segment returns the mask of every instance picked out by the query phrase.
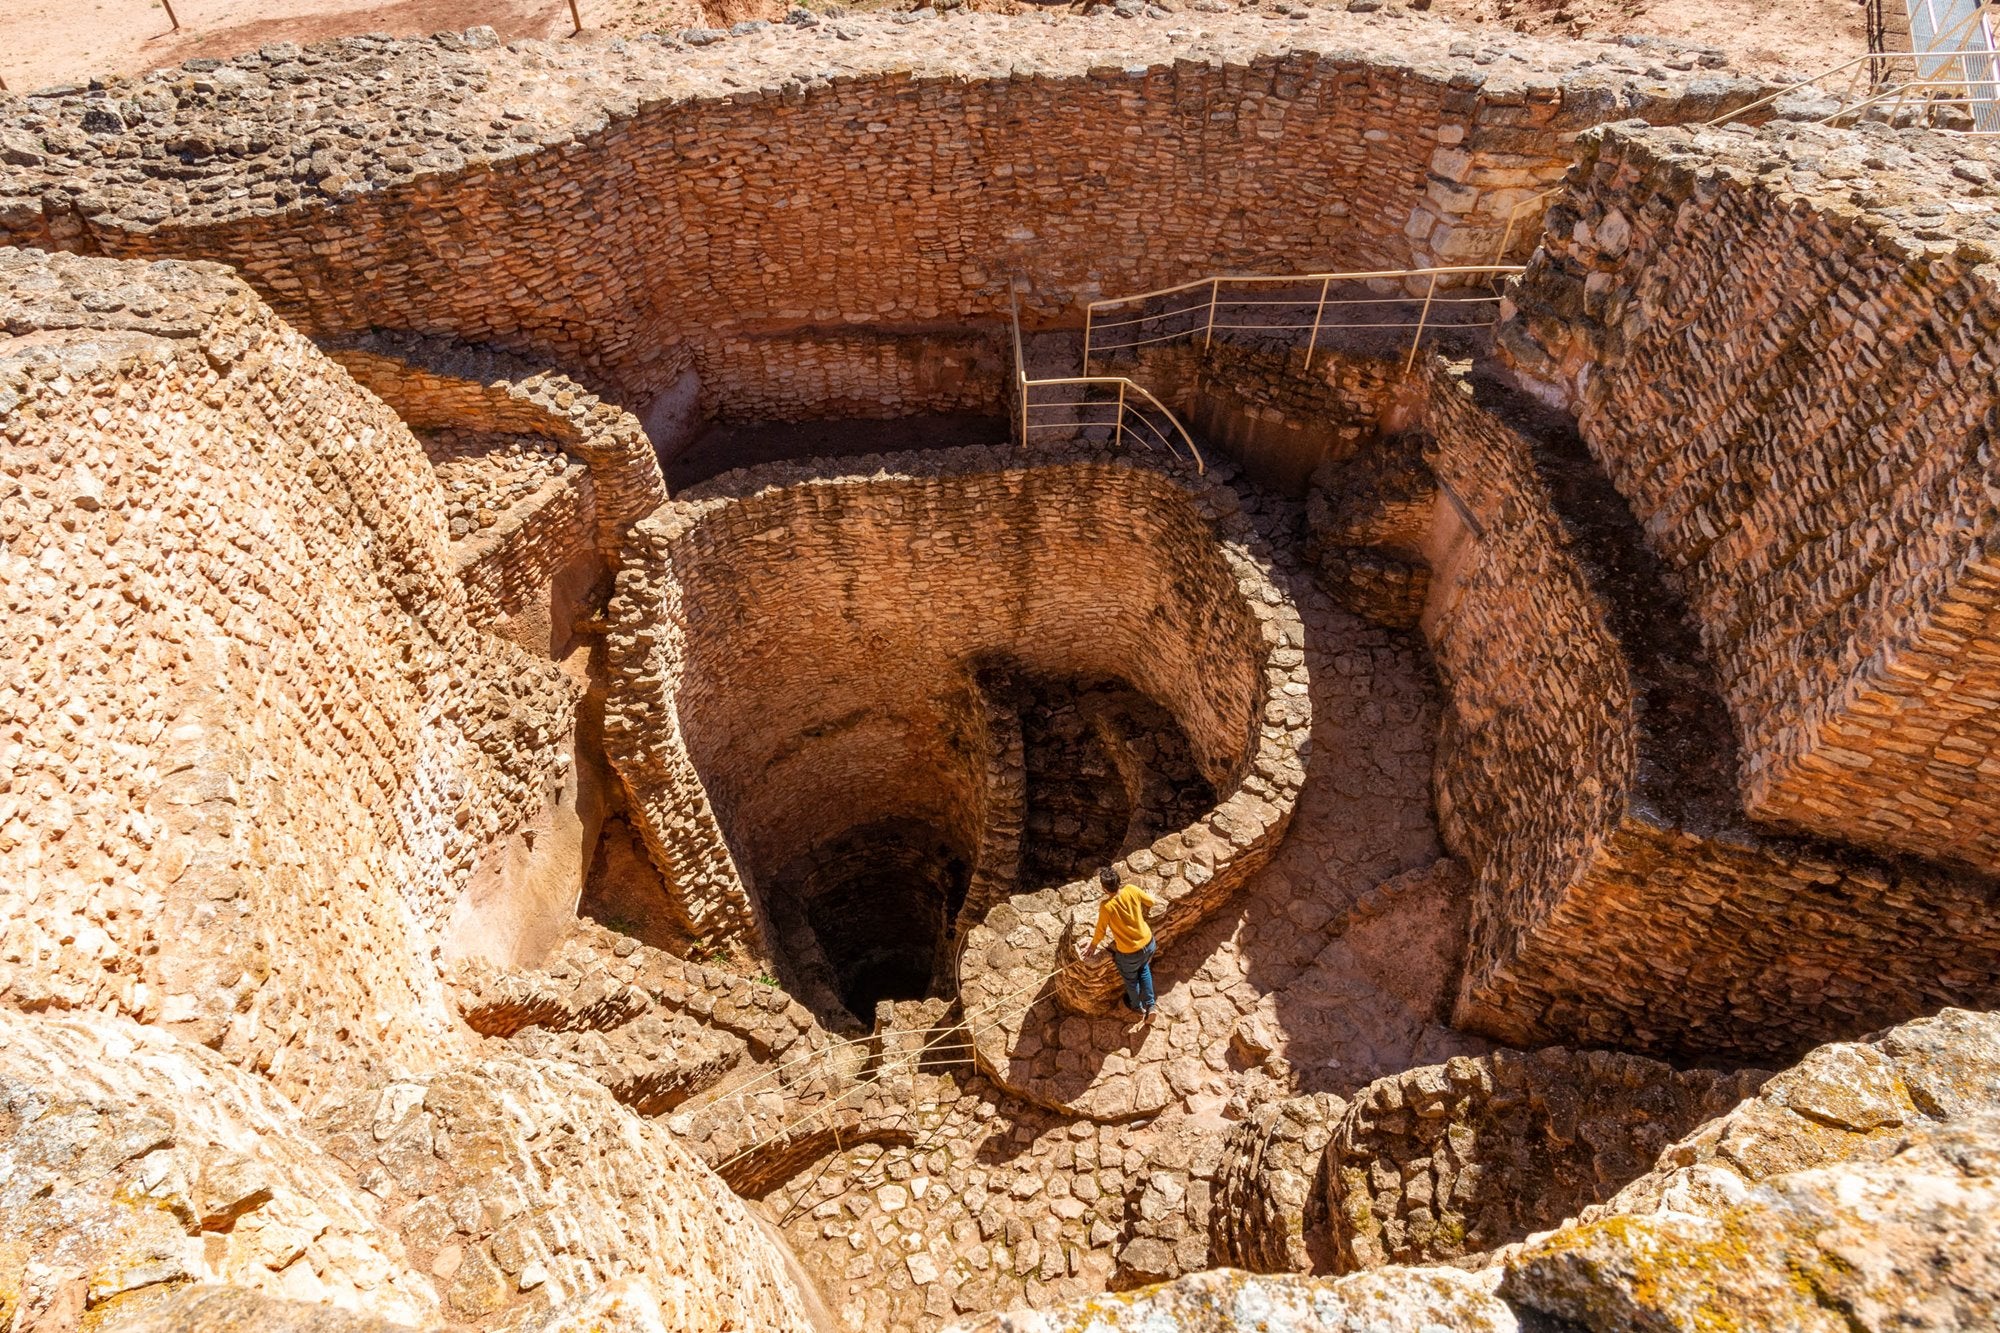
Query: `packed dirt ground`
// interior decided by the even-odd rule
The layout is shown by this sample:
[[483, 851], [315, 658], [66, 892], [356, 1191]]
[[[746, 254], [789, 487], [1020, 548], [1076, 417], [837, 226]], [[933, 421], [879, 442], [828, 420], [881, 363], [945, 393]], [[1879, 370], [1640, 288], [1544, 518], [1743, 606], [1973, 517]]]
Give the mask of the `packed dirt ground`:
[[[505, 39], [568, 36], [573, 28], [568, 0], [405, 0], [387, 5], [343, 0], [170, 0], [181, 27], [174, 29], [160, 0], [27, 0], [0, 12], [0, 82], [16, 93], [113, 74], [133, 75], [196, 58], [227, 58], [276, 42], [305, 43], [350, 34], [418, 35], [485, 24]], [[1585, 37], [1654, 36], [1718, 48], [1748, 72], [1806, 74], [1833, 66], [1867, 48], [1863, 0], [1801, 0], [1775, 5], [1753, 0], [1421, 0], [1408, 6], [1457, 21], [1530, 33]], [[586, 40], [783, 17], [788, 0], [576, 0]], [[1014, 13], [1037, 11], [1077, 15], [1105, 7], [1091, 0], [1045, 5], [1021, 0], [941, 0], [940, 6]], [[907, 0], [860, 0], [851, 10], [916, 8]], [[1292, 0], [1272, 0], [1264, 6], [1275, 20], [1301, 6]], [[1169, 12], [1187, 8], [1193, 0], [1164, 0], [1156, 6]], [[839, 9], [825, 0], [810, 0], [816, 8]]]

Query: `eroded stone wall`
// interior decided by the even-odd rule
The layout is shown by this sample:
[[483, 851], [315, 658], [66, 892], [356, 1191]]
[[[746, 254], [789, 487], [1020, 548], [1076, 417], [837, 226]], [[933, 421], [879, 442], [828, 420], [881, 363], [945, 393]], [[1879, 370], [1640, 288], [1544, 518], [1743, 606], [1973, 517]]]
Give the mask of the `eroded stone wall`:
[[[1418, 618], [1449, 701], [1440, 733], [1435, 791], [1441, 832], [1475, 874], [1474, 914], [1456, 1021], [1515, 1043], [1578, 1041], [1688, 1056], [1724, 1052], [1762, 1059], [1787, 1057], [1814, 1038], [1851, 1034], [1949, 1002], [1977, 1002], [2000, 986], [2000, 955], [1981, 921], [1994, 890], [1982, 877], [1813, 840], [1772, 836], [1749, 822], [1733, 786], [1738, 742], [1702, 651], [1616, 494], [1563, 419], [1487, 377], [1456, 378], [1431, 361], [1399, 388], [1384, 362], [1325, 352], [1307, 377], [1300, 350], [1218, 348], [1201, 356], [1149, 359], [1142, 371], [1177, 368], [1183, 387], [1234, 368], [1290, 439], [1334, 427], [1351, 435], [1350, 451], [1319, 473], [1310, 510], [1320, 577], [1374, 613]], [[1425, 576], [1389, 585], [1396, 568]], [[1423, 589], [1417, 614], [1404, 584]]]
[[1519, 40], [1504, 57], [1437, 24], [1314, 11], [1307, 22], [1272, 25], [1256, 14], [1199, 16], [1199, 23], [1043, 25], [1031, 17], [962, 16], [914, 30], [878, 17], [763, 31], [699, 48], [645, 41], [605, 48], [353, 39], [168, 73], [105, 97], [80, 94], [8, 104], [19, 131], [0, 170], [0, 234], [22, 243], [131, 257], [214, 257], [236, 265], [296, 324], [319, 337], [403, 328], [526, 351], [640, 407], [696, 367], [708, 410], [785, 416], [955, 410], [992, 382], [978, 366], [879, 377], [930, 353], [854, 332], [852, 324], [958, 332], [970, 320], [1003, 327], [1011, 283], [1022, 279], [1049, 313], [1071, 319], [1077, 299], [1154, 288], [1210, 272], [1362, 269], [1487, 259], [1516, 205], [1560, 177], [1576, 130], [1621, 115], [1701, 119], [1758, 91], [1748, 80], [1659, 69], [1608, 46]]
[[604, 561], [615, 568], [625, 529], [666, 500], [666, 487], [653, 446], [637, 418], [588, 391], [560, 371], [537, 367], [501, 353], [439, 338], [372, 333], [334, 347], [330, 354], [363, 384], [385, 400], [412, 427], [517, 433], [552, 440], [587, 464], [593, 483], [591, 508]]
[[552, 667], [473, 630], [445, 551], [443, 508], [421, 448], [404, 425], [224, 270], [202, 265], [135, 266], [0, 250], [0, 508], [10, 649], [0, 681], [8, 785], [0, 811], [0, 996], [25, 1009], [109, 1010], [170, 1026], [299, 1092], [317, 1088], [333, 1063], [425, 1065], [452, 1042], [434, 977], [433, 946], [463, 892], [521, 830], [571, 801], [572, 686]]
[[1392, 1263], [1450, 1262], [1493, 1251], [1558, 1224], [1591, 1204], [1600, 1204], [1645, 1171], [1674, 1140], [1754, 1094], [1767, 1075], [1761, 1072], [1729, 1073], [1706, 1069], [1679, 1070], [1643, 1057], [1608, 1051], [1572, 1051], [1556, 1047], [1529, 1053], [1504, 1050], [1477, 1059], [1465, 1057], [1377, 1081], [1360, 1093], [1328, 1142], [1324, 1176], [1327, 1209], [1336, 1220], [1340, 1269], [1370, 1268]]
[[1426, 457], [1442, 485], [1424, 626], [1450, 703], [1439, 742], [1437, 801], [1444, 838], [1474, 869], [1478, 885], [1456, 1021], [1519, 1044], [1569, 1040], [1668, 1054], [1786, 1058], [1817, 1039], [1852, 1035], [1950, 1003], [1984, 1002], [2000, 994], [2000, 936], [1989, 925], [1992, 883], [1948, 868], [1871, 856], [1833, 843], [1771, 836], [1746, 821], [1729, 786], [1735, 740], [1704, 659], [1600, 473], [1549, 423], [1526, 422], [1533, 440], [1497, 416], [1507, 401], [1431, 370], [1424, 424], [1435, 440]]
[[1210, 784], [1225, 791], [1249, 762], [1261, 693], [1259, 632], [1193, 498], [1166, 475], [1145, 466], [1029, 459], [976, 449], [818, 465], [773, 465], [719, 478], [639, 525], [614, 608], [613, 691], [606, 719], [612, 754], [662, 865], [695, 919], [749, 920], [741, 876], [771, 872], [837, 834], [888, 818], [921, 818], [973, 848], [985, 822], [985, 726], [975, 673], [993, 663], [1051, 679], [1123, 679], [1175, 713]]
[[1781, 125], [1756, 133], [1621, 128], [1587, 136], [1544, 245], [1516, 294], [1520, 313], [1506, 340], [1515, 361], [1575, 411], [1581, 431], [1684, 591], [1743, 738], [1742, 788], [1757, 818], [1880, 847], [2000, 870], [2000, 564], [1995, 564], [2000, 297], [1990, 265], [2000, 251], [1990, 153], [1977, 139]]

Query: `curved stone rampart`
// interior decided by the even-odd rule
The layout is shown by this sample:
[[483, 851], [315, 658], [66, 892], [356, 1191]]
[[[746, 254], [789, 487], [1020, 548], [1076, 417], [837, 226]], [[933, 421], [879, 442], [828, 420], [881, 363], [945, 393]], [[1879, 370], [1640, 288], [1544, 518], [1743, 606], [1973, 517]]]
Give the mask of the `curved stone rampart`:
[[1671, 1142], [1755, 1093], [1769, 1075], [1761, 1071], [1678, 1070], [1650, 1059], [1621, 1053], [1551, 1048], [1529, 1053], [1501, 1050], [1480, 1058], [1465, 1057], [1378, 1080], [1359, 1092], [1328, 1141], [1322, 1184], [1338, 1247], [1337, 1267], [1348, 1270], [1397, 1263], [1459, 1262], [1519, 1241], [1611, 1196], [1645, 1171]]
[[516, 357], [439, 338], [374, 333], [330, 347], [328, 355], [388, 403], [412, 429], [449, 428], [525, 434], [551, 439], [587, 463], [592, 481], [592, 507], [602, 557], [615, 569], [625, 529], [666, 501], [667, 491], [655, 451], [637, 418], [592, 393], [559, 371], [535, 367]]
[[1704, 118], [1759, 91], [1728, 75], [1664, 70], [1620, 47], [1510, 37], [1504, 57], [1438, 22], [1317, 10], [1283, 25], [1253, 13], [1194, 16], [1199, 21], [1065, 23], [973, 14], [908, 26], [880, 16], [763, 30], [696, 49], [649, 41], [593, 46], [352, 39], [168, 72], [106, 90], [0, 102], [15, 128], [0, 173], [0, 238], [132, 258], [206, 257], [234, 264], [298, 327], [323, 338], [394, 327], [512, 348], [642, 406], [696, 368], [710, 412], [785, 416], [964, 410], [963, 376], [899, 379], [892, 404], [872, 401], [884, 348], [852, 336], [857, 322], [910, 333], [1002, 325], [1016, 278], [1067, 318], [1076, 299], [1153, 288], [1206, 272], [1355, 269], [1488, 260], [1517, 204], [1560, 177], [1576, 130], [1615, 117]]
[[2000, 423], [2000, 290], [1991, 151], [1958, 136], [1778, 124], [1757, 133], [1620, 128], [1587, 137], [1544, 248], [1521, 280], [1504, 342], [1516, 362], [1577, 414], [1579, 429], [1685, 594], [1743, 739], [1743, 802], [1758, 819], [1880, 848], [2000, 870], [2000, 519], [1994, 503], [2000, 472], [1992, 443]]
[[[921, 817], [975, 849], [990, 820], [977, 674], [994, 662], [1046, 677], [1124, 679], [1177, 716], [1209, 784], [1231, 794], [1206, 826], [1144, 865], [1147, 881], [1181, 885], [1169, 934], [1242, 877], [1231, 865], [1281, 834], [1306, 703], [1288, 691], [1301, 667], [1270, 667], [1299, 646], [1265, 624], [1285, 610], [1247, 558], [1216, 540], [1210, 524], [1235, 508], [1234, 496], [1186, 470], [1057, 449], [1030, 455], [975, 449], [748, 469], [697, 489], [638, 526], [613, 607], [607, 744], [657, 859], [694, 925], [760, 941], [762, 903], [748, 885], [844, 831], [891, 818]], [[1054, 939], [1030, 965], [1044, 973], [1055, 966]]]
[[1993, 884], [1947, 867], [1882, 858], [1839, 844], [1773, 835], [1747, 818], [1732, 786], [1737, 740], [1705, 656], [1621, 504], [1572, 433], [1489, 381], [1460, 382], [1432, 367], [1426, 378], [1426, 460], [1443, 486], [1429, 555], [1433, 574], [1423, 622], [1449, 702], [1436, 762], [1439, 823], [1448, 845], [1474, 869], [1477, 889], [1455, 1021], [1518, 1045], [1567, 1040], [1686, 1057], [1786, 1058], [1816, 1040], [1848, 1036], [1946, 1004], [2000, 995], [2000, 934], [1983, 924]]
[[[1398, 558], [1421, 558], [1427, 571], [1420, 623], [1448, 700], [1437, 750], [1435, 789], [1440, 833], [1475, 875], [1474, 909], [1455, 1017], [1459, 1024], [1520, 1045], [1566, 1040], [1688, 1057], [1787, 1058], [1814, 1040], [1848, 1036], [1949, 1003], [1984, 1003], [2000, 992], [2000, 935], [1986, 925], [1995, 883], [1949, 866], [1887, 858], [1835, 842], [1777, 835], [1753, 822], [1734, 789], [1739, 741], [1705, 653], [1618, 496], [1565, 419], [1486, 373], [1454, 376], [1433, 358], [1397, 387], [1396, 367], [1323, 349], [1308, 376], [1301, 354], [1218, 344], [1172, 362], [1187, 393], [1231, 375], [1282, 431], [1318, 430], [1337, 465], [1317, 475], [1346, 492], [1321, 498], [1320, 510], [1395, 483], [1420, 507], [1385, 524], [1364, 513], [1341, 537]], [[1352, 577], [1322, 564], [1321, 577]]]
[[295, 1091], [317, 1087], [335, 1065], [390, 1060], [421, 1068], [454, 1043], [432, 955], [457, 904], [521, 831], [561, 808], [571, 785], [573, 687], [557, 670], [474, 630], [445, 549], [443, 506], [421, 449], [404, 424], [226, 272], [207, 265], [140, 266], [0, 249], [0, 515], [10, 642], [0, 697], [12, 736], [0, 842], [0, 997], [27, 1009], [108, 1009], [173, 1026]]
[[[967, 931], [960, 969], [960, 997], [979, 1063], [999, 1085], [1043, 1104], [1111, 1120], [1156, 1111], [1173, 1098], [1163, 1074], [1156, 1068], [1135, 1069], [1126, 1053], [1126, 1021], [1111, 1017], [1123, 987], [1109, 956], [1079, 957], [1092, 932], [1100, 889], [1086, 880], [1014, 896]], [[1302, 621], [1272, 570], [1273, 553], [1240, 511], [1238, 498], [1225, 482], [1183, 474], [1179, 483], [1196, 494], [1198, 510], [1212, 527], [1211, 547], [1225, 564], [1252, 631], [1233, 651], [1257, 662], [1260, 675], [1250, 749], [1225, 780], [1213, 781], [1218, 803], [1203, 819], [1125, 855], [1114, 866], [1124, 880], [1138, 884], [1162, 901], [1149, 920], [1162, 949], [1203, 922], [1265, 865], [1283, 838], [1303, 782], [1311, 721]], [[1050, 1042], [1040, 1034], [1056, 1009], [1069, 1009]]]

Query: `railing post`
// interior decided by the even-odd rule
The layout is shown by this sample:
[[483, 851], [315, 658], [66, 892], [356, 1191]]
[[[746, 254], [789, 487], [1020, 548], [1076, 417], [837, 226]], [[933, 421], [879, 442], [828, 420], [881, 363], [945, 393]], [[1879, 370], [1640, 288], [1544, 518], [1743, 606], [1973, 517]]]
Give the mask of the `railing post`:
[[1330, 277], [1323, 281], [1305, 361], [1305, 369], [1308, 373], [1311, 367], [1331, 280]]
[[1116, 417], [1116, 432], [1114, 442], [1114, 450], [1122, 450], [1122, 439], [1124, 427], [1125, 399], [1125, 392], [1126, 382], [1122, 377], [1118, 382], [1118, 401]]
[[1020, 401], [1019, 416], [1019, 444], [1024, 451], [1027, 447], [1029, 434], [1028, 381], [1024, 372], [1017, 371]]
[[1496, 266], [1503, 264], [1508, 249], [1522, 204], [1518, 203], [1510, 209], [1499, 245], [1496, 250], [1493, 261]]
[[1086, 303], [1086, 320], [1082, 353], [1082, 375], [1087, 378], [1091, 373], [1092, 340], [1094, 317], [1094, 303]]
[[1211, 298], [1208, 309], [1204, 337], [1203, 350], [1207, 351], [1210, 347], [1219, 293], [1219, 277], [1211, 279]]
[[1434, 271], [1430, 276], [1430, 281], [1405, 367], [1405, 375], [1409, 374], [1413, 368], [1435, 291], [1438, 276]]

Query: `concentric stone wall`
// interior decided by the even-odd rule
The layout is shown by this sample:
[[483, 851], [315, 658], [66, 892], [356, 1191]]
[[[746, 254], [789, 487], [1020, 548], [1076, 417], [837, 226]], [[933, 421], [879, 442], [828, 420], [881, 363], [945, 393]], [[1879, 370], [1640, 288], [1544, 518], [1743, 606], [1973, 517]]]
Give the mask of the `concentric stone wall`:
[[994, 663], [1049, 677], [1124, 679], [1174, 712], [1212, 786], [1227, 791], [1251, 764], [1264, 688], [1257, 625], [1197, 499], [1175, 476], [1129, 462], [1027, 456], [977, 449], [807, 465], [775, 465], [727, 475], [676, 501], [636, 528], [613, 610], [607, 743], [655, 855], [697, 927], [751, 932], [758, 908], [743, 879], [771, 872], [840, 833], [895, 817], [925, 819], [969, 850], [986, 841], [989, 738], [976, 673]]
[[1423, 622], [1449, 703], [1438, 749], [1437, 812], [1447, 843], [1475, 869], [1477, 888], [1457, 1022], [1519, 1044], [1566, 1040], [1685, 1056], [1789, 1057], [1815, 1040], [1850, 1036], [1948, 1004], [2000, 998], [2000, 931], [1992, 923], [1993, 884], [1946, 867], [1876, 857], [1824, 841], [1774, 837], [1746, 821], [1730, 784], [1736, 742], [1703, 656], [1600, 472], [1548, 422], [1532, 444], [1456, 381], [1433, 368], [1423, 423], [1433, 440], [1425, 456], [1444, 488], [1432, 540], [1430, 593]]
[[[1346, 517], [1320, 534], [1346, 556], [1422, 560], [1426, 575], [1421, 624], [1448, 701], [1438, 746], [1435, 790], [1440, 831], [1475, 874], [1474, 916], [1456, 1013], [1458, 1023], [1518, 1044], [1573, 1041], [1685, 1056], [1721, 1053], [1783, 1059], [1817, 1038], [1852, 1035], [1938, 1006], [2000, 996], [2000, 935], [1984, 924], [1995, 896], [1991, 882], [1947, 867], [1879, 857], [1829, 841], [1773, 836], [1747, 819], [1733, 783], [1738, 741], [1705, 657], [1616, 493], [1562, 418], [1491, 380], [1451, 376], [1433, 359], [1399, 387], [1393, 364], [1324, 352], [1306, 375], [1301, 354], [1218, 345], [1205, 354], [1147, 359], [1139, 373], [1173, 372], [1184, 398], [1230, 372], [1243, 379], [1231, 402], [1259, 405], [1286, 440], [1319, 431], [1340, 465], [1322, 471], [1314, 513]], [[1411, 497], [1390, 510], [1372, 508], [1388, 492]]]
[[[1157, 287], [1209, 272], [1392, 267], [1490, 258], [1514, 206], [1560, 176], [1577, 129], [1623, 115], [1702, 119], [1759, 91], [1745, 79], [1658, 69], [1614, 46], [1522, 40], [1489, 52], [1444, 25], [1314, 11], [1308, 22], [1273, 24], [1256, 14], [1206, 15], [1180, 28], [1114, 21], [1050, 28], [1029, 17], [962, 16], [914, 29], [880, 18], [760, 32], [693, 50], [647, 41], [605, 48], [352, 39], [169, 73], [105, 93], [0, 102], [14, 130], [0, 174], [0, 238], [121, 256], [215, 258], [234, 264], [296, 324], [319, 337], [400, 328], [525, 351], [639, 407], [696, 368], [710, 412], [784, 417], [960, 410], [1003, 387], [987, 351], [967, 359], [924, 338], [978, 322], [1004, 329], [1010, 285], [1025, 282], [1035, 317], [1073, 317], [1078, 299]], [[903, 346], [854, 330], [858, 322], [916, 340]]]
[[567, 376], [493, 351], [463, 346], [441, 338], [371, 334], [333, 347], [329, 354], [415, 429], [442, 428], [512, 433], [551, 439], [588, 464], [593, 482], [591, 504], [600, 551], [607, 564], [615, 567], [625, 529], [666, 500], [666, 489], [655, 452], [638, 420], [583, 388]]
[[294, 1091], [316, 1089], [330, 1065], [392, 1060], [420, 1068], [452, 1043], [432, 955], [466, 889], [518, 851], [526, 884], [547, 888], [563, 875], [514, 843], [572, 803], [572, 685], [553, 668], [472, 629], [445, 550], [443, 507], [421, 447], [400, 420], [219, 267], [132, 265], [0, 249], [0, 550], [10, 647], [0, 678], [7, 790], [0, 798], [0, 997], [24, 1009], [112, 1010], [177, 1029]]
[[1551, 215], [1548, 241], [1521, 283], [1507, 345], [1517, 363], [1575, 411], [1583, 434], [1686, 595], [1743, 739], [1743, 798], [1755, 817], [1844, 839], [2000, 871], [2000, 463], [1993, 444], [2000, 421], [2000, 296], [1992, 153], [1977, 139], [1776, 125], [1759, 133], [1620, 128], [1585, 137], [1569, 191]]

